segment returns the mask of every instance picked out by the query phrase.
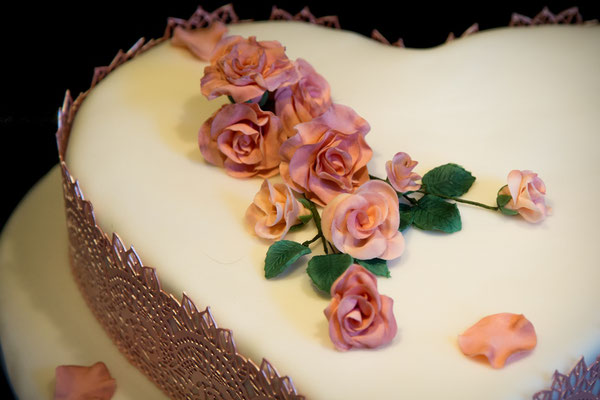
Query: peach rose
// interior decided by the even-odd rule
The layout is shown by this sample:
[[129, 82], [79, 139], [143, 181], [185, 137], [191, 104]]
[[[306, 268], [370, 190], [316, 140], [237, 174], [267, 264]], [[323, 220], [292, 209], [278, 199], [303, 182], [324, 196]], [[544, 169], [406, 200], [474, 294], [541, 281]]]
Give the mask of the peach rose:
[[324, 113], [331, 105], [330, 88], [328, 82], [320, 75], [319, 75], [309, 63], [302, 59], [296, 59], [296, 65], [300, 74], [300, 79], [296, 84], [278, 89], [275, 94], [275, 113], [282, 119], [283, 128], [286, 132], [287, 137], [292, 137], [295, 133], [294, 128], [297, 124], [310, 121], [314, 118]]
[[421, 175], [411, 172], [418, 163], [417, 161], [413, 161], [407, 153], [399, 152], [393, 158], [393, 160], [386, 162], [386, 168], [387, 176], [392, 186], [398, 192], [416, 191], [422, 186], [415, 182], [421, 179]]
[[393, 312], [393, 301], [390, 297], [378, 294], [376, 278], [373, 274], [358, 264], [353, 264], [334, 282], [331, 288], [332, 299], [330, 304], [324, 311], [329, 323], [329, 334], [333, 343], [338, 350], [345, 351], [351, 348], [374, 348], [390, 343], [397, 333], [397, 326]]
[[328, 203], [340, 193], [350, 193], [369, 179], [367, 165], [372, 156], [372, 151], [365, 141], [365, 136], [370, 128], [366, 120], [357, 115], [350, 107], [334, 104], [327, 112], [309, 122], [296, 125], [296, 134], [283, 143], [280, 150], [281, 158], [280, 173], [288, 185], [297, 192], [304, 193], [307, 198], [322, 206]]
[[214, 165], [224, 166], [228, 175], [238, 178], [245, 178], [257, 175], [264, 178], [277, 174], [280, 161], [278, 150], [285, 139], [285, 135], [281, 128], [280, 120], [271, 112], [261, 110], [257, 104], [238, 103], [224, 105], [201, 126], [199, 133], [199, 144], [200, 150], [206, 161]]
[[180, 26], [177, 26], [174, 31], [171, 43], [175, 46], [187, 48], [189, 51], [199, 59], [205, 61], [209, 61], [212, 53], [216, 46], [228, 29], [225, 24], [219, 21], [215, 21], [208, 28], [186, 29]]
[[282, 240], [292, 226], [300, 222], [299, 217], [311, 214], [294, 196], [290, 188], [286, 185], [282, 183], [271, 184], [268, 180], [265, 179], [259, 191], [255, 196], [253, 202], [246, 211], [246, 221], [253, 229], [257, 236], [264, 238], [275, 240]]
[[400, 221], [398, 196], [392, 187], [383, 181], [371, 180], [359, 187], [354, 194], [340, 194], [324, 208], [322, 219], [322, 229], [325, 237], [339, 250], [350, 255], [355, 258], [363, 260], [378, 258], [389, 260], [397, 258], [404, 252], [404, 238], [398, 230]]
[[213, 52], [211, 58], [211, 64], [205, 68], [201, 84], [202, 93], [210, 100], [222, 95], [229, 95], [238, 103], [261, 97], [265, 91], [273, 91], [285, 85], [296, 83], [300, 77], [295, 64], [285, 56], [285, 49], [278, 41], [262, 41], [258, 42], [254, 36], [245, 39], [240, 36], [230, 36], [221, 40]]
[[517, 170], [512, 170], [508, 176], [508, 185], [501, 190], [499, 194], [510, 195], [512, 198], [504, 208], [516, 211], [527, 221], [531, 223], [536, 223], [542, 221], [550, 213], [551, 209], [545, 205], [546, 186], [540, 177], [534, 172], [526, 170], [521, 171]]

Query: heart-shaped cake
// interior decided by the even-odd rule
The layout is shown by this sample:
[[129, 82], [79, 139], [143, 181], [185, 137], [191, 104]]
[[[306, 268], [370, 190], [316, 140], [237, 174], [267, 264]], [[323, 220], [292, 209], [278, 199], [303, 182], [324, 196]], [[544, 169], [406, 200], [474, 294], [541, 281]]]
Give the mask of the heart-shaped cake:
[[[410, 229], [405, 234], [405, 253], [388, 264], [392, 277], [378, 279], [379, 290], [393, 298], [398, 334], [390, 344], [375, 350], [337, 351], [330, 341], [323, 311], [330, 301], [312, 286], [302, 265], [296, 265], [283, 277], [266, 281], [263, 268], [268, 243], [253, 236], [245, 226], [244, 215], [263, 179], [236, 179], [204, 161], [198, 147], [198, 129], [227, 99], [207, 100], [199, 90], [205, 64], [185, 50], [163, 42], [111, 72], [86, 96], [73, 121], [66, 158], [68, 169], [94, 207], [98, 224], [107, 233], [117, 232], [128, 247], [133, 245], [145, 264], [156, 268], [164, 290], [177, 295], [183, 292], [199, 307], [209, 306], [219, 325], [233, 330], [238, 352], [258, 362], [264, 357], [292, 379], [299, 393], [315, 399], [421, 398], [508, 400], [526, 398], [548, 386], [554, 370], [568, 371], [582, 354], [591, 362], [600, 352], [600, 271], [596, 249], [600, 217], [593, 204], [599, 196], [600, 149], [600, 28], [596, 26], [547, 26], [489, 30], [430, 49], [417, 50], [387, 46], [354, 33], [297, 22], [274, 21], [230, 25], [230, 34], [282, 42], [290, 59], [304, 58], [330, 83], [333, 102], [352, 107], [372, 127], [365, 138], [373, 150], [369, 173], [385, 178], [385, 162], [401, 151], [419, 161], [416, 173], [450, 162], [461, 164], [478, 178], [467, 195], [470, 200], [495, 205], [497, 192], [512, 169], [535, 170], [545, 182], [552, 216], [537, 224], [468, 206], [462, 207], [462, 231], [450, 235]], [[504, 368], [497, 371], [481, 360], [463, 356], [456, 337], [483, 316], [506, 312], [526, 315], [536, 328], [538, 343], [533, 352], [510, 359]], [[288, 237], [302, 242], [315, 236], [311, 229], [291, 233]]]

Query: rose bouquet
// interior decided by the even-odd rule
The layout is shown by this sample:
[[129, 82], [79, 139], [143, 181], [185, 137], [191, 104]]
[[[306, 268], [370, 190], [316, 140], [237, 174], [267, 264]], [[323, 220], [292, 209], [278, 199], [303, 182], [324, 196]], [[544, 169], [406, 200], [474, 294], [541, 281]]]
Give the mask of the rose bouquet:
[[[174, 44], [186, 47], [199, 57], [209, 61], [201, 81], [201, 91], [209, 100], [226, 95], [231, 103], [221, 107], [200, 127], [198, 139], [200, 151], [208, 163], [224, 168], [228, 175], [238, 178], [262, 177], [264, 181], [246, 212], [246, 222], [257, 236], [274, 241], [267, 251], [264, 269], [266, 279], [277, 277], [300, 259], [320, 248], [323, 254], [310, 257], [306, 270], [316, 288], [331, 295], [332, 301], [325, 311], [332, 341], [339, 350], [377, 347], [390, 342], [397, 332], [391, 298], [378, 294], [376, 276], [391, 277], [387, 261], [399, 258], [406, 247], [402, 232], [409, 227], [453, 233], [463, 228], [457, 203], [464, 203], [511, 215], [520, 215], [528, 222], [539, 222], [551, 212], [545, 204], [545, 187], [543, 181], [532, 171], [510, 171], [508, 183], [498, 191], [496, 205], [487, 205], [461, 198], [475, 182], [475, 177], [461, 166], [451, 163], [434, 168], [421, 176], [413, 171], [418, 164], [405, 152], [396, 153], [385, 165], [387, 175], [384, 179], [369, 174], [368, 165], [373, 153], [367, 142], [370, 124], [350, 107], [332, 102], [329, 83], [304, 59], [289, 60], [283, 47], [278, 41], [259, 41], [254, 37], [226, 36], [223, 27], [216, 24], [204, 30], [175, 32]], [[287, 233], [307, 226], [313, 221], [317, 235], [301, 243], [285, 239]], [[284, 183], [273, 183], [266, 179], [281, 174]]]

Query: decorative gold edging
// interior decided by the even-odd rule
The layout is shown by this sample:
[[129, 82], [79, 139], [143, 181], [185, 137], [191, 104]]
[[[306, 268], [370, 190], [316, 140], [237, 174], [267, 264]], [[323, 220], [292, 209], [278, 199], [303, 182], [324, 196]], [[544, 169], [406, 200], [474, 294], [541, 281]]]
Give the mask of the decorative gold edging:
[[122, 64], [168, 38], [176, 26], [205, 26], [213, 21], [234, 22], [239, 21], [231, 6], [224, 6], [209, 14], [200, 7], [188, 21], [170, 19], [163, 39], [146, 41], [141, 39], [127, 52], [120, 51], [108, 66], [95, 69], [90, 89], [73, 100], [68, 90], [58, 116], [59, 125], [56, 135], [62, 174], [72, 273], [86, 302], [111, 339], [128, 360], [145, 374], [172, 399], [188, 399], [192, 397], [202, 399], [277, 399], [296, 400], [305, 399], [296, 390], [290, 378], [280, 377], [275, 368], [264, 358], [259, 367], [237, 351], [231, 330], [219, 328], [208, 308], [201, 312], [184, 293], [181, 303], [162, 289], [155, 269], [144, 265], [133, 248], [127, 249], [116, 233], [110, 239], [97, 224], [92, 204], [85, 200], [77, 181], [70, 174], [65, 159], [72, 122], [77, 111], [89, 92], [111, 72]]
[[218, 328], [209, 308], [199, 312], [193, 301], [184, 294], [181, 303], [162, 289], [155, 269], [144, 266], [133, 248], [127, 249], [120, 238], [114, 233], [111, 239], [97, 226], [92, 204], [84, 199], [78, 184], [69, 173], [65, 163], [61, 162], [71, 265], [74, 277], [88, 306], [109, 336], [129, 361], [144, 373], [172, 399], [190, 399], [190, 394], [199, 399], [280, 399], [299, 400], [305, 398], [296, 392], [291, 379], [280, 376], [272, 365], [264, 358], [259, 368], [250, 360], [238, 353], [230, 330]]
[[[181, 302], [162, 289], [155, 269], [144, 265], [133, 248], [127, 249], [116, 233], [110, 239], [97, 224], [92, 204], [85, 199], [77, 182], [70, 174], [65, 159], [73, 118], [88, 93], [113, 70], [129, 60], [171, 37], [175, 26], [190, 28], [204, 27], [216, 20], [228, 23], [240, 22], [231, 5], [226, 5], [210, 13], [199, 7], [189, 20], [169, 18], [164, 37], [146, 42], [142, 37], [126, 52], [120, 51], [109, 65], [95, 69], [90, 89], [73, 100], [68, 90], [58, 116], [57, 144], [62, 173], [71, 266], [72, 272], [86, 302], [97, 319], [122, 353], [172, 399], [249, 399], [260, 400], [273, 399], [296, 400], [305, 399], [296, 390], [289, 376], [281, 377], [267, 360], [263, 359], [260, 366], [238, 353], [230, 330], [218, 327], [208, 307], [201, 312], [184, 293]], [[575, 7], [554, 15], [546, 7], [534, 19], [513, 13], [509, 26], [568, 23], [591, 24], [599, 22], [595, 20], [585, 22]], [[316, 18], [306, 6], [296, 16], [274, 6], [270, 19], [299, 20], [340, 29], [337, 16]], [[586, 385], [591, 377], [597, 380], [600, 358], [587, 370], [583, 358], [571, 372], [569, 376], [584, 377]], [[373, 29], [372, 38], [386, 44], [391, 44], [379, 31]], [[460, 37], [479, 31], [478, 25], [474, 23]], [[565, 379], [557, 373], [553, 386], [554, 391]], [[392, 45], [404, 47], [402, 38]], [[544, 396], [549, 396], [546, 392], [539, 392], [536, 396]], [[451, 32], [446, 41], [454, 40], [454, 36]]]
[[[598, 23], [597, 19], [585, 21], [579, 11], [578, 7], [572, 7], [554, 15], [546, 6], [537, 15], [532, 18], [517, 13], [513, 13], [508, 25], [511, 27], [518, 26], [525, 26], [551, 24], [584, 24], [589, 25]], [[474, 23], [463, 32], [459, 37], [460, 38], [468, 36], [480, 31], [478, 23]], [[371, 38], [385, 44], [390, 44], [390, 41], [385, 38], [376, 28], [371, 33]], [[405, 47], [402, 37], [391, 45], [399, 47]], [[450, 32], [446, 40], [447, 43], [457, 38], [453, 32]]]

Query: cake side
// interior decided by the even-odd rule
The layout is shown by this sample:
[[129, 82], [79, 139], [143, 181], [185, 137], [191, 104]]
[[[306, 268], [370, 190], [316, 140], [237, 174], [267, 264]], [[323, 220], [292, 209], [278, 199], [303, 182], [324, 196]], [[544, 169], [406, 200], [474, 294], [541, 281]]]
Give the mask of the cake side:
[[[503, 288], [504, 296], [487, 306], [522, 307], [518, 294], [523, 294], [529, 287], [519, 277], [518, 264], [506, 277], [506, 266], [502, 259], [503, 253], [477, 250], [466, 259], [448, 261], [447, 257], [421, 258], [421, 254], [426, 254], [432, 240], [441, 253], [451, 254], [461, 247], [466, 250], [460, 251], [462, 258], [477, 245], [484, 246], [486, 238], [478, 238], [476, 234], [492, 223], [507, 227], [489, 238], [500, 244], [514, 227], [513, 222], [498, 222], [490, 216], [482, 217], [477, 210], [464, 210], [464, 221], [471, 221], [473, 233], [465, 232], [442, 243], [433, 235], [424, 235], [419, 232], [411, 232], [407, 238], [410, 251], [392, 268], [393, 280], [380, 282], [388, 293], [394, 292], [398, 303], [407, 305], [412, 303], [414, 308], [429, 311], [410, 315], [410, 310], [396, 310], [401, 327], [401, 335], [392, 346], [373, 355], [361, 353], [341, 356], [331, 351], [323, 337], [323, 331], [314, 331], [320, 325], [316, 317], [324, 307], [324, 300], [315, 294], [301, 271], [295, 271], [285, 281], [269, 282], [260, 281], [260, 255], [265, 253], [263, 247], [243, 232], [240, 218], [234, 212], [243, 212], [249, 201], [244, 196], [251, 198], [256, 189], [256, 181], [239, 182], [226, 177], [222, 172], [203, 164], [199, 155], [192, 153], [192, 146], [196, 128], [191, 129], [213, 112], [218, 106], [217, 102], [205, 104], [197, 91], [185, 95], [183, 104], [176, 104], [167, 96], [173, 87], [170, 83], [153, 87], [141, 82], [129, 84], [114, 83], [122, 99], [133, 100], [134, 107], [126, 109], [127, 118], [107, 119], [109, 125], [99, 126], [99, 121], [93, 119], [92, 123], [78, 131], [88, 132], [97, 139], [106, 136], [101, 132], [114, 132], [118, 129], [137, 132], [139, 138], [125, 138], [119, 134], [116, 143], [104, 144], [105, 148], [90, 146], [96, 149], [96, 156], [89, 154], [84, 157], [80, 150], [73, 150], [78, 136], [73, 135], [67, 160], [74, 174], [86, 184], [99, 178], [84, 178], [85, 172], [77, 166], [77, 161], [69, 159], [70, 154], [78, 154], [88, 162], [117, 148], [123, 148], [124, 162], [117, 166], [113, 161], [99, 160], [100, 168], [113, 180], [118, 175], [116, 186], [111, 193], [121, 193], [125, 202], [129, 196], [137, 201], [118, 206], [142, 231], [155, 230], [158, 225], [164, 236], [157, 240], [163, 250], [168, 246], [169, 262], [151, 250], [157, 247], [122, 225], [125, 215], [109, 217], [111, 205], [103, 209], [102, 202], [92, 187], [83, 187], [85, 193], [94, 199], [94, 204], [99, 215], [103, 216], [99, 223], [107, 232], [114, 231], [120, 232], [125, 237], [131, 237], [131, 241], [150, 265], [176, 265], [187, 260], [198, 260], [171, 275], [171, 270], [161, 273], [164, 284], [170, 286], [169, 291], [177, 293], [185, 288], [196, 301], [217, 305], [222, 311], [216, 311], [217, 315], [228, 315], [229, 323], [223, 324], [232, 327], [239, 337], [245, 336], [242, 346], [251, 353], [276, 354], [289, 362], [306, 353], [306, 348], [298, 349], [298, 353], [286, 354], [282, 352], [292, 344], [308, 342], [308, 347], [317, 352], [311, 354], [325, 354], [339, 364], [358, 365], [368, 370], [378, 370], [375, 366], [392, 360], [392, 367], [400, 371], [393, 377], [373, 378], [373, 384], [380, 387], [390, 380], [410, 376], [415, 387], [422, 387], [426, 384], [419, 380], [424, 374], [431, 359], [419, 364], [425, 354], [440, 352], [461, 362], [466, 362], [455, 353], [456, 349], [448, 345], [453, 329], [459, 332], [464, 325], [464, 321], [445, 321], [450, 329], [441, 329], [445, 333], [443, 347], [436, 333], [439, 329], [439, 313], [444, 311], [436, 299], [431, 299], [429, 293], [436, 293], [442, 297], [452, 297], [454, 291], [464, 291], [465, 297], [452, 307], [447, 306], [446, 310], [449, 314], [458, 307], [462, 309], [476, 308], [468, 302], [472, 295], [482, 295], [490, 289], [486, 285], [493, 281], [499, 282], [498, 289]], [[546, 135], [550, 136], [553, 128], [558, 133], [566, 128], [566, 120], [559, 124], [554, 121], [543, 122], [544, 130], [538, 129], [529, 138], [529, 142], [520, 137], [522, 130], [512, 131], [512, 137], [506, 137], [505, 133], [510, 131], [519, 113], [505, 104], [507, 100], [514, 100], [510, 95], [498, 100], [489, 95], [490, 83], [464, 72], [477, 70], [473, 62], [467, 64], [464, 54], [454, 58], [441, 71], [435, 68], [427, 73], [422, 73], [438, 63], [436, 52], [450, 51], [462, 42], [457, 42], [450, 46], [424, 51], [404, 51], [393, 56], [394, 60], [358, 66], [358, 71], [339, 73], [352, 64], [353, 60], [344, 60], [344, 54], [369, 54], [365, 59], [372, 60], [390, 50], [352, 34], [341, 32], [334, 35], [349, 35], [353, 40], [346, 46], [335, 37], [331, 39], [337, 45], [323, 48], [319, 51], [303, 48], [301, 43], [295, 49], [293, 37], [306, 37], [307, 33], [277, 31], [279, 24], [267, 25], [269, 34], [274, 35], [263, 39], [276, 38], [288, 46], [288, 53], [292, 58], [300, 56], [307, 59], [329, 80], [333, 90], [335, 101], [352, 106], [372, 124], [372, 131], [367, 138], [376, 150], [374, 166], [375, 170], [397, 149], [423, 153], [419, 158], [424, 165], [432, 166], [448, 160], [449, 155], [478, 172], [480, 181], [471, 194], [479, 200], [485, 201], [491, 199], [481, 198], [484, 192], [489, 193], [489, 189], [480, 185], [484, 181], [491, 187], [498, 187], [500, 182], [484, 178], [503, 176], [496, 170], [506, 171], [520, 162], [536, 162], [526, 150], [514, 151], [513, 147], [497, 148], [495, 153], [502, 154], [504, 149], [511, 154], [498, 163], [485, 163], [489, 158], [485, 151], [488, 142], [502, 133], [507, 142], [520, 140], [531, 144], [543, 143]], [[518, 62], [507, 65], [513, 68], [500, 74], [500, 84], [510, 83], [520, 89], [516, 93], [522, 101], [519, 106], [537, 103], [539, 99], [555, 94], [551, 90], [533, 95], [527, 86], [542, 87], [548, 76], [522, 76], [514, 83], [510, 77], [522, 66], [523, 55], [532, 49], [523, 44]], [[454, 276], [443, 264], [467, 264], [467, 271], [474, 275], [486, 273], [476, 279], [484, 288], [459, 289], [443, 284]], [[276, 321], [272, 326], [285, 325], [278, 331], [272, 332], [273, 337], [258, 335], [270, 345], [259, 350], [252, 349], [256, 317], [264, 320], [265, 316]], [[560, 107], [552, 102], [557, 99], [551, 96], [552, 100], [533, 108], [526, 116], [522, 116], [519, 126], [531, 128]], [[185, 55], [163, 45], [159, 50], [169, 53], [161, 61], [170, 69], [174, 58], [183, 65], [183, 69], [194, 79], [194, 74], [198, 74], [198, 83], [202, 68], [198, 68], [195, 60], [185, 59]], [[585, 87], [597, 87], [597, 81], [585, 82], [568, 89], [573, 92], [567, 103], [575, 102], [580, 107], [567, 115], [582, 113], [590, 119], [585, 105], [598, 104], [596, 97], [581, 99], [580, 94]], [[586, 158], [585, 154], [595, 143], [588, 126], [598, 121], [592, 119], [583, 122], [584, 138], [581, 149], [576, 149], [589, 163], [593, 158]], [[213, 282], [218, 278], [222, 280], [223, 285], [214, 285], [216, 293], [208, 293], [201, 288], [179, 287], [193, 279], [201, 282], [209, 280]], [[148, 109], [164, 109], [166, 105], [173, 106], [173, 114], [169, 117], [161, 117], [148, 124]], [[148, 70], [163, 77], [156, 59], [151, 60], [152, 67], [144, 66], [132, 74], [139, 76], [148, 75], [150, 82], [154, 80]], [[519, 256], [525, 255], [533, 249], [544, 249], [552, 235], [548, 234], [530, 244]], [[187, 206], [192, 211], [181, 216], [160, 220], [159, 210], [163, 209], [172, 216], [171, 210]], [[137, 200], [141, 198], [154, 199], [147, 212], [132, 217], [139, 206]], [[182, 135], [171, 141], [163, 135], [162, 124], [173, 126], [175, 120], [175, 131]], [[571, 47], [572, 41], [581, 41], [573, 37], [565, 42], [564, 31], [548, 39], [554, 43], [563, 41], [563, 47]], [[436, 268], [420, 276], [408, 266], [416, 263], [420, 265], [432, 265]], [[552, 253], [550, 270], [561, 276], [564, 271], [559, 264], [569, 260], [557, 260]], [[147, 187], [134, 195], [128, 195], [131, 182], [148, 182]], [[559, 54], [565, 49], [546, 48], [544, 52], [556, 51], [555, 55], [544, 61], [553, 65], [560, 62]], [[252, 299], [259, 295], [255, 303], [240, 305], [234, 298], [249, 289], [245, 298]], [[542, 163], [542, 167], [536, 167], [540, 172], [545, 166], [551, 177], [556, 175], [555, 181], [560, 180], [558, 167]], [[144, 142], [150, 149], [159, 151], [166, 148], [166, 154], [148, 156], [148, 150], [138, 151], [140, 142]], [[197, 199], [206, 199], [207, 191], [218, 199], [214, 203], [198, 207]], [[149, 179], [137, 175], [134, 166], [139, 165], [140, 160], [147, 163], [141, 168], [153, 178]], [[185, 192], [175, 204], [165, 206], [167, 198], [178, 191]], [[413, 351], [406, 349], [418, 335], [424, 339], [422, 346], [417, 345]], [[189, 225], [199, 225], [182, 232], [182, 225], [190, 219], [190, 214], [198, 219]], [[575, 55], [586, 54], [590, 51], [584, 40], [579, 49], [575, 48]], [[467, 360], [464, 371], [472, 369], [475, 376], [480, 366]], [[89, 97], [77, 118], [73, 131], [78, 132], [77, 125], [89, 104]], [[410, 97], [400, 104], [395, 103], [399, 93], [410, 92]], [[470, 148], [461, 150], [456, 144], [457, 139], [471, 142]], [[460, 103], [464, 98], [473, 99], [474, 103], [448, 106], [450, 101]], [[489, 270], [481, 271], [479, 264], [491, 257]], [[172, 171], [162, 171], [169, 160], [178, 166]], [[91, 95], [95, 96], [109, 84], [104, 80]], [[197, 176], [201, 176], [202, 184], [188, 192]], [[374, 88], [386, 88], [386, 92], [378, 92], [373, 95], [363, 95]], [[343, 371], [343, 366], [329, 365], [326, 359], [324, 368]], [[432, 336], [437, 336], [437, 346], [424, 346]], [[423, 332], [411, 334], [409, 327], [421, 325]], [[488, 59], [485, 63], [488, 67], [503, 58], [501, 53], [497, 59]], [[184, 164], [190, 167], [190, 174], [185, 177], [180, 168]], [[484, 113], [491, 108], [497, 108], [494, 119]], [[594, 76], [589, 70], [578, 71], [577, 76]], [[472, 315], [465, 315], [463, 320], [470, 321], [479, 310], [470, 310]], [[529, 235], [530, 227], [519, 226], [525, 236]], [[410, 73], [409, 66], [421, 72], [422, 79], [418, 79], [419, 74]], [[506, 303], [506, 290], [516, 295]], [[458, 118], [461, 111], [468, 111], [469, 118]], [[431, 321], [423, 321], [424, 315], [436, 315]], [[453, 128], [449, 134], [440, 135], [440, 130], [448, 131], [448, 127]], [[549, 150], [560, 148], [560, 143], [553, 143]], [[173, 243], [165, 244], [165, 237], [173, 237]], [[430, 282], [431, 274], [439, 278], [439, 282]], [[534, 389], [544, 386], [542, 382], [534, 382]], [[511, 124], [506, 123], [506, 115], [513, 116]], [[105, 191], [108, 186], [103, 183], [97, 187]], [[379, 73], [374, 78], [372, 71], [375, 66]], [[189, 238], [190, 244], [182, 244], [183, 238]], [[561, 200], [560, 196], [552, 198], [559, 205]], [[397, 360], [410, 360], [403, 364], [397, 365]], [[470, 92], [462, 93], [465, 86], [471, 88]], [[538, 269], [526, 272], [532, 275], [537, 274]], [[150, 90], [158, 90], [159, 95], [152, 95]], [[438, 121], [430, 120], [432, 114], [438, 117]], [[386, 149], [394, 147], [390, 154], [385, 154]], [[343, 80], [344, 76], [353, 78], [350, 82]], [[588, 272], [587, 276], [595, 277], [593, 270]], [[140, 103], [149, 108], [139, 110]], [[593, 70], [598, 63], [587, 65]], [[132, 160], [137, 152], [141, 159]], [[442, 81], [444, 77], [450, 78], [450, 83]], [[398, 136], [398, 131], [411, 133]], [[433, 139], [438, 145], [432, 148], [431, 143]], [[211, 265], [199, 271], [201, 265]], [[413, 237], [422, 239], [420, 245]], [[384, 390], [388, 393], [392, 389], [387, 386]], [[582, 287], [581, 282], [577, 281], [575, 286]], [[318, 37], [326, 36], [319, 30]], [[160, 188], [157, 183], [168, 183]], [[492, 277], [490, 271], [499, 271]], [[297, 303], [296, 298], [307, 299]], [[118, 70], [110, 79], [122, 72]], [[548, 186], [553, 187], [545, 175]], [[390, 355], [391, 350], [401, 352]], [[387, 77], [383, 82], [376, 78]], [[270, 304], [275, 297], [277, 304]], [[223, 226], [219, 232], [215, 226]], [[203, 235], [208, 231], [215, 235]], [[598, 167], [591, 164], [592, 171]], [[534, 47], [539, 50], [539, 41]], [[133, 122], [139, 123], [138, 127], [134, 127]], [[198, 246], [203, 254], [198, 255]], [[225, 208], [221, 200], [226, 199]], [[230, 288], [226, 293], [222, 287]], [[311, 378], [303, 378], [309, 383]], [[322, 397], [317, 392], [314, 397]], [[333, 61], [327, 56], [336, 57]], [[142, 56], [134, 62], [143, 60]], [[562, 64], [563, 69], [570, 66]], [[415, 375], [409, 374], [417, 369]], [[536, 65], [530, 65], [535, 71]], [[412, 292], [409, 286], [416, 288]], [[334, 381], [331, 387], [337, 387]], [[246, 254], [252, 255], [248, 260]], [[534, 303], [532, 312], [536, 311]], [[563, 199], [568, 197], [564, 192]], [[157, 114], [153, 110], [149, 114]], [[182, 161], [182, 153], [186, 156]], [[301, 387], [309, 387], [307, 383]], [[390, 85], [391, 80], [396, 86]], [[164, 193], [169, 195], [161, 198]], [[434, 95], [428, 98], [426, 94]]]

